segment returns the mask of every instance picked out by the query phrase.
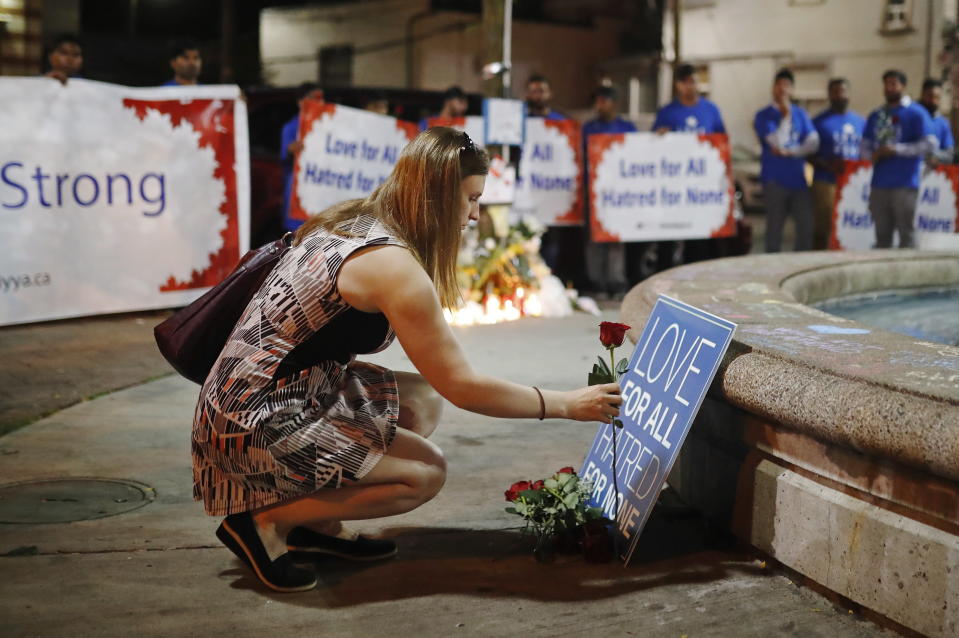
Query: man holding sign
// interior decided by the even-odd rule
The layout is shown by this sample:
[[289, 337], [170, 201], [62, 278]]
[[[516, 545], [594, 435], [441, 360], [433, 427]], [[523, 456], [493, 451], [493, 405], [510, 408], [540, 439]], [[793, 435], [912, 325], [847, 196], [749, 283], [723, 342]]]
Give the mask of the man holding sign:
[[858, 160], [865, 119], [848, 108], [849, 82], [844, 78], [833, 78], [828, 84], [829, 107], [812, 119], [820, 140], [819, 150], [810, 159], [815, 169], [813, 178], [812, 193], [814, 204], [813, 250], [826, 250], [828, 243], [836, 194], [836, 178], [843, 172], [846, 160]]
[[291, 218], [290, 211], [291, 192], [293, 183], [293, 171], [295, 160], [303, 147], [303, 142], [297, 138], [300, 125], [300, 115], [305, 99], [321, 101], [323, 97], [323, 92], [317, 85], [310, 83], [304, 83], [297, 89], [297, 114], [285, 123], [281, 130], [280, 152], [284, 190], [284, 228], [288, 231], [295, 231], [305, 220]]
[[[627, 287], [625, 256], [625, 244], [618, 242], [599, 243], [590, 241], [586, 249], [587, 269], [591, 285], [596, 293], [609, 295], [614, 297], [622, 294]], [[582, 132], [584, 157], [588, 157], [588, 140], [590, 135], [604, 133], [628, 133], [637, 131], [636, 126], [630, 121], [618, 116], [616, 101], [616, 90], [611, 86], [601, 86], [594, 93], [594, 105], [596, 117], [583, 125]], [[588, 168], [585, 174], [589, 174]]]
[[[695, 67], [689, 64], [684, 64], [677, 67], [674, 78], [675, 99], [658, 110], [652, 129], [659, 134], [670, 132], [688, 132], [698, 134], [727, 133], [718, 107], [708, 99], [701, 97], [695, 75]], [[676, 241], [659, 242], [657, 248], [657, 271], [667, 270], [675, 265], [673, 257], [676, 249]], [[710, 240], [687, 240], [684, 247], [685, 261], [690, 262], [709, 258], [708, 244]]]

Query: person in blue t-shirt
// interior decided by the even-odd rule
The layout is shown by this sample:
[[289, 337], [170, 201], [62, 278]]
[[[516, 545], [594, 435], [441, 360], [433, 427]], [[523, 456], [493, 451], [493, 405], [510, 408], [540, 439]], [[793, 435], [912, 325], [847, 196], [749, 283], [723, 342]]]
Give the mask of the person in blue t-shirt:
[[754, 128], [761, 145], [761, 177], [766, 214], [765, 252], [780, 252], [784, 225], [787, 214], [793, 216], [796, 229], [795, 251], [812, 249], [812, 206], [809, 188], [805, 175], [805, 158], [819, 150], [819, 136], [808, 114], [791, 100], [794, 87], [794, 76], [788, 69], [782, 69], [775, 76], [772, 91], [773, 103], [756, 113], [754, 120]]
[[559, 120], [568, 119], [566, 116], [552, 109], [550, 104], [552, 96], [550, 85], [548, 80], [545, 76], [538, 74], [532, 74], [527, 81], [525, 95], [525, 99], [528, 117], [541, 117], [551, 120]]
[[202, 69], [202, 60], [198, 46], [194, 41], [186, 40], [175, 43], [170, 51], [169, 64], [175, 76], [160, 86], [184, 86], [199, 85], [198, 79]]
[[[623, 243], [607, 242], [600, 243], [588, 242], [586, 249], [586, 266], [591, 289], [598, 295], [607, 295], [618, 298], [625, 293], [627, 286], [627, 277], [625, 259], [625, 247]], [[605, 133], [621, 133], [636, 132], [637, 128], [632, 122], [619, 116], [616, 101], [617, 96], [615, 88], [611, 86], [601, 86], [593, 93], [593, 102], [596, 117], [583, 124], [582, 131], [584, 164], [586, 180], [589, 174], [588, 161], [588, 140], [591, 135]], [[588, 193], [588, 184], [585, 189]]]
[[[659, 109], [652, 127], [653, 131], [660, 134], [668, 132], [712, 133], [727, 133], [718, 107], [712, 102], [700, 95], [695, 74], [695, 67], [689, 64], [682, 64], [677, 67], [674, 73], [674, 100]], [[687, 263], [709, 258], [711, 240], [707, 239], [682, 241], [657, 241], [657, 271], [669, 269], [675, 265], [677, 249], [681, 246], [683, 260]]]
[[302, 149], [302, 142], [297, 139], [300, 121], [300, 111], [305, 100], [310, 99], [323, 100], [323, 92], [317, 85], [310, 83], [304, 83], [297, 89], [297, 99], [298, 113], [284, 124], [281, 130], [280, 147], [280, 154], [284, 194], [284, 220], [283, 225], [286, 231], [295, 231], [305, 220], [294, 219], [290, 218], [290, 208], [293, 180], [293, 170], [296, 157]]
[[813, 124], [819, 136], [819, 149], [810, 159], [814, 169], [812, 192], [814, 213], [813, 228], [813, 250], [827, 250], [831, 226], [831, 218], [835, 200], [837, 177], [843, 172], [845, 160], [859, 160], [862, 136], [865, 124], [865, 118], [848, 109], [849, 82], [844, 78], [833, 78], [828, 83], [829, 107], [813, 118]]
[[658, 110], [652, 129], [658, 133], [673, 132], [722, 133], [726, 132], [718, 107], [712, 102], [700, 96], [695, 76], [695, 67], [685, 63], [677, 68], [674, 79], [675, 99]]
[[907, 78], [902, 71], [891, 69], [882, 75], [886, 104], [872, 112], [867, 120], [863, 136], [862, 156], [873, 160], [873, 171], [869, 200], [869, 209], [875, 226], [876, 248], [891, 248], [894, 231], [898, 231], [900, 249], [913, 247], [913, 227], [922, 159], [938, 147], [927, 111], [904, 94]]
[[631, 121], [619, 116], [616, 102], [617, 92], [613, 86], [601, 86], [593, 93], [593, 104], [596, 117], [583, 124], [582, 131], [583, 139], [585, 147], [588, 136], [599, 133], [617, 133], [636, 132], [637, 128]]
[[927, 111], [932, 121], [933, 131], [938, 143], [938, 149], [926, 158], [927, 163], [933, 166], [944, 163], [952, 163], [955, 144], [950, 121], [939, 112], [942, 98], [942, 81], [933, 78], [929, 78], [924, 81], [919, 102]]

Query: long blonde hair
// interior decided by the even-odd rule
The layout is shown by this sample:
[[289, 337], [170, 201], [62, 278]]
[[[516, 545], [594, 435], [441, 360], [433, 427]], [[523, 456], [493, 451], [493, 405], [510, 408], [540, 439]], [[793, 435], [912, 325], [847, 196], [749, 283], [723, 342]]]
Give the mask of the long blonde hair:
[[484, 150], [476, 146], [465, 133], [446, 127], [434, 127], [420, 134], [404, 148], [390, 176], [366, 198], [343, 201], [310, 218], [295, 232], [294, 245], [301, 243], [307, 235], [317, 229], [340, 234], [338, 228], [346, 221], [363, 214], [373, 215], [407, 245], [434, 283], [442, 305], [447, 308], [455, 308], [461, 299], [456, 279], [456, 261], [461, 231], [461, 180], [474, 175], [486, 175], [488, 171], [488, 158]]

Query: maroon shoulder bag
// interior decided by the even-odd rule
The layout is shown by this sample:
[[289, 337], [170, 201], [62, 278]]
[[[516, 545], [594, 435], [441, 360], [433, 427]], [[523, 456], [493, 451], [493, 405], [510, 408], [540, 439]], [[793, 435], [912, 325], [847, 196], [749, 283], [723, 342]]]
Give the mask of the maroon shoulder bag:
[[192, 381], [202, 385], [250, 301], [285, 252], [290, 248], [293, 233], [287, 233], [284, 237], [246, 253], [237, 266], [226, 278], [193, 302], [178, 311], [155, 327], [154, 333], [160, 352], [178, 373]]

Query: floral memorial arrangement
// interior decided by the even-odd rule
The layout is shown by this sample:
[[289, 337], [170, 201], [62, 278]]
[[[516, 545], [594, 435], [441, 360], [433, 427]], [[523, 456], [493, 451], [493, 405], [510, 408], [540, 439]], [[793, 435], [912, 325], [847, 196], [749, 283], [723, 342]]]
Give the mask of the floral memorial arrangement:
[[578, 310], [598, 315], [600, 310], [592, 299], [579, 296], [576, 290], [566, 287], [551, 271], [540, 255], [540, 239], [546, 228], [532, 217], [510, 223], [505, 207], [490, 206], [485, 210], [478, 227], [467, 230], [464, 234], [458, 257], [458, 282], [464, 298], [463, 306], [453, 311], [447, 311], [447, 322], [456, 325], [484, 324], [518, 319], [524, 316], [560, 317], [569, 315]]
[[[506, 500], [512, 504], [505, 511], [522, 517], [525, 522], [524, 533], [532, 531], [536, 539], [533, 555], [541, 562], [550, 562], [558, 551], [581, 550], [589, 562], [608, 562], [614, 554], [610, 527], [613, 522], [603, 516], [602, 508], [588, 506], [592, 489], [592, 483], [578, 476], [572, 466], [561, 469], [550, 477], [534, 481], [520, 481], [513, 483], [505, 493]], [[615, 349], [623, 344], [626, 332], [632, 327], [621, 323], [601, 322], [600, 327], [600, 341], [609, 354], [609, 365], [602, 356], [587, 377], [589, 385], [615, 382], [628, 368], [628, 359], [615, 362]], [[613, 421], [616, 427], [623, 427], [618, 419]]]
[[532, 531], [536, 539], [534, 555], [540, 562], [551, 562], [557, 551], [574, 551], [581, 548], [588, 560], [596, 562], [607, 562], [612, 556], [612, 548], [607, 526], [611, 522], [602, 517], [602, 509], [587, 506], [593, 484], [580, 478], [571, 467], [564, 467], [549, 478], [533, 481], [520, 481], [512, 484], [505, 494], [506, 500], [512, 504], [506, 508], [507, 512], [521, 516], [525, 521], [524, 533]]

